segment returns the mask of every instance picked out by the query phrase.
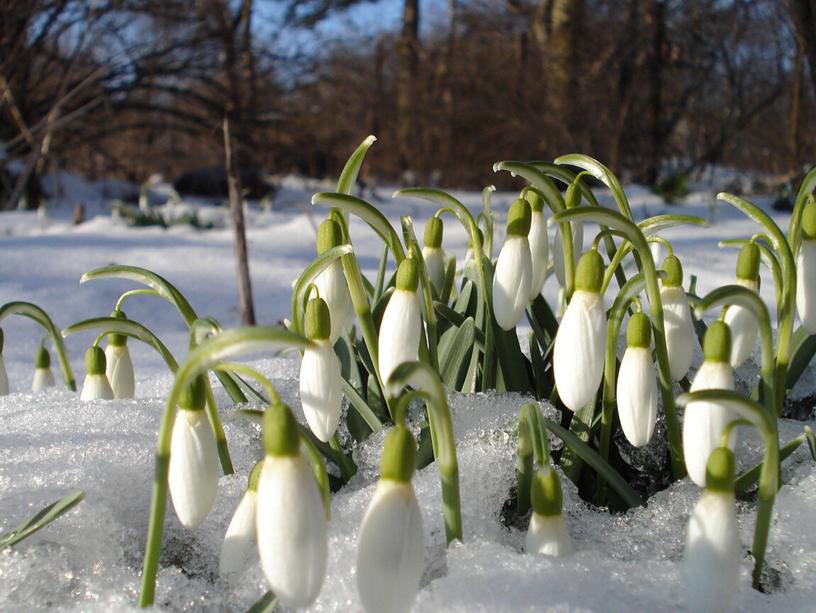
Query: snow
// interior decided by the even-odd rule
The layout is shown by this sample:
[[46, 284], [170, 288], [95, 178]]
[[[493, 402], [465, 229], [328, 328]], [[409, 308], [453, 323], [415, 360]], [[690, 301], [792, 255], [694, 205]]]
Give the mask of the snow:
[[[0, 611], [53, 607], [63, 610], [124, 611], [136, 606], [146, 534], [156, 435], [164, 401], [173, 381], [159, 356], [145, 345], [129, 341], [136, 372], [136, 400], [80, 402], [77, 395], [60, 388], [31, 395], [32, 361], [43, 332], [32, 322], [17, 316], [4, 321], [6, 364], [14, 393], [0, 399], [0, 532], [8, 530], [43, 506], [76, 489], [85, 489], [87, 497], [77, 508], [13, 549], [0, 550]], [[522, 554], [524, 533], [500, 522], [502, 507], [515, 480], [515, 420], [525, 399], [517, 395], [453, 395], [451, 400], [460, 472], [464, 542], [446, 549], [439, 477], [434, 464], [418, 472], [414, 480], [425, 526], [426, 568], [415, 611], [586, 611], [683, 610], [685, 597], [682, 557], [686, 522], [700, 491], [686, 479], [651, 497], [648, 506], [615, 516], [588, 506], [564, 477], [565, 518], [578, 550], [574, 557], [553, 559]], [[61, 328], [81, 319], [109, 314], [119, 294], [134, 284], [105, 279], [77, 285], [82, 272], [114, 262], [139, 265], [163, 275], [181, 290], [201, 315], [213, 315], [227, 328], [239, 323], [231, 234], [224, 209], [193, 202], [167, 206], [194, 207], [203, 219], [224, 219], [223, 227], [201, 232], [188, 226], [132, 228], [110, 217], [110, 188], [63, 175], [64, 197], [53, 205], [45, 228], [34, 213], [14, 211], [0, 215], [0, 251], [4, 263], [0, 284], [0, 302], [27, 300], [42, 306]], [[218, 556], [224, 532], [245, 488], [249, 470], [262, 453], [259, 428], [228, 407], [222, 413], [237, 474], [222, 478], [214, 509], [199, 529], [184, 531], [168, 503], [156, 604], [164, 610], [245, 610], [267, 589], [257, 562], [232, 585], [217, 578]], [[816, 591], [816, 469], [802, 447], [785, 465], [766, 557], [777, 588], [769, 595], [750, 589], [751, 558], [743, 559], [734, 610], [811, 610]], [[271, 207], [264, 211], [253, 204], [248, 210], [248, 235], [256, 308], [260, 323], [272, 324], [289, 315], [291, 282], [314, 256], [315, 227], [322, 215], [308, 204], [310, 192], [332, 186], [287, 176]], [[712, 205], [714, 189], [698, 187], [681, 206], [667, 206], [646, 190], [626, 187], [637, 220], [668, 211], [716, 218], [711, 228], [675, 228], [665, 231], [688, 274], [697, 274], [700, 295], [733, 279], [737, 250], [717, 250], [717, 240], [750, 236], [756, 227], [726, 204]], [[332, 499], [328, 575], [314, 611], [359, 611], [354, 562], [359, 523], [373, 494], [384, 433], [378, 433], [354, 450], [360, 472]], [[180, 361], [187, 351], [186, 327], [172, 306], [154, 297], [136, 296], [124, 304], [127, 314], [156, 332]], [[298, 358], [288, 357], [255, 361], [302, 420], [297, 389]], [[418, 235], [435, 208], [420, 201], [388, 199], [391, 189], [379, 188], [377, 205], [397, 229], [401, 213], [413, 215]], [[356, 219], [350, 229], [363, 271], [374, 277], [381, 249], [373, 232]], [[468, 241], [461, 227], [446, 216], [444, 249], [462, 260]], [[82, 357], [93, 336], [81, 333], [66, 340], [78, 385], [84, 376]], [[761, 458], [761, 439], [742, 429], [739, 465], [750, 466]], [[754, 520], [753, 504], [739, 502], [742, 548], [750, 549]], [[492, 195], [497, 215], [496, 253], [501, 241], [506, 210], [515, 194], [500, 192]], [[76, 227], [70, 223], [70, 204], [81, 197], [88, 205], [89, 221]], [[800, 435], [804, 422], [780, 421], [781, 442]], [[482, 205], [477, 191], [453, 193], [475, 211]], [[806, 396], [816, 384], [810, 367], [797, 393]], [[772, 305], [772, 281], [763, 268], [762, 297]], [[751, 360], [737, 375], [746, 382], [757, 373]], [[551, 278], [544, 293], [556, 305], [557, 288]], [[229, 406], [227, 396], [215, 385], [218, 403]], [[787, 214], [771, 213], [785, 229]]]

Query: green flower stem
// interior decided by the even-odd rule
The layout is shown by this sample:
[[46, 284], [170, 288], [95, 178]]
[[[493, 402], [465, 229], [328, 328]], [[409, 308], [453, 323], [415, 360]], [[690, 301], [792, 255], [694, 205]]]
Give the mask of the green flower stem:
[[37, 305], [28, 302], [16, 301], [4, 304], [0, 309], [0, 321], [6, 317], [14, 314], [26, 317], [33, 320], [42, 326], [48, 333], [57, 352], [59, 362], [65, 384], [72, 391], [76, 391], [76, 384], [62, 336], [47, 313]]
[[435, 458], [440, 475], [447, 544], [456, 539], [462, 540], [462, 526], [460, 501], [458, 464], [451, 416], [443, 386], [437, 374], [428, 365], [421, 362], [407, 362], [400, 365], [392, 374], [388, 383], [389, 387], [400, 387], [411, 386], [420, 395], [427, 400], [428, 413]]
[[339, 442], [336, 432], [335, 435], [329, 440], [330, 447], [337, 452], [338, 456], [341, 460], [339, 467], [341, 471], [344, 481], [347, 482], [352, 478], [357, 471], [357, 467], [349, 459], [346, 455]]
[[159, 295], [157, 291], [152, 289], [146, 288], [139, 288], [137, 289], [129, 290], [125, 292], [120, 296], [115, 305], [115, 310], [120, 311], [122, 310], [122, 307], [126, 299], [132, 296], [139, 295], [153, 295], [157, 296]]
[[196, 376], [204, 373], [222, 361], [244, 354], [287, 349], [304, 349], [313, 345], [310, 341], [289, 331], [270, 327], [239, 327], [219, 334], [203, 342], [192, 351], [176, 373], [176, 378], [167, 400], [158, 435], [156, 453], [156, 464], [139, 605], [145, 607], [153, 605], [155, 597], [155, 585], [158, 568], [168, 487], [167, 481], [170, 458], [170, 442], [178, 404], [184, 391]]
[[372, 297], [372, 301], [375, 305], [379, 302], [383, 295], [385, 287], [385, 277], [387, 269], [388, 255], [390, 250], [387, 245], [385, 245], [378, 266], [378, 272], [373, 296]]
[[665, 338], [663, 309], [660, 294], [659, 279], [648, 244], [641, 230], [632, 222], [619, 213], [609, 210], [590, 207], [578, 207], [555, 215], [551, 221], [575, 220], [592, 221], [625, 233], [639, 255], [643, 274], [645, 278], [650, 307], [651, 321], [654, 333], [654, 342], [664, 411], [666, 416], [666, 425], [672, 464], [672, 471], [675, 479], [681, 479], [685, 474], [679, 425], [676, 413]]
[[85, 320], [72, 324], [62, 331], [62, 336], [67, 337], [75, 333], [93, 330], [100, 330], [99, 334], [100, 338], [111, 333], [118, 333], [141, 341], [154, 348], [160, 355], [171, 372], [175, 373], [178, 369], [178, 363], [170, 351], [155, 334], [146, 327], [134, 320], [108, 317], [100, 317]]
[[751, 550], [755, 563], [752, 575], [754, 589], [761, 590], [761, 573], [766, 551], [774, 501], [779, 485], [780, 456], [776, 418], [762, 406], [736, 392], [721, 390], [705, 390], [680, 395], [677, 403], [682, 406], [694, 401], [713, 402], [723, 405], [751, 421], [761, 431], [765, 445], [765, 456], [760, 473], [757, 508], [757, 516], [753, 542]]
[[439, 373], [438, 352], [438, 324], [436, 315], [433, 305], [432, 289], [421, 248], [417, 240], [413, 227], [413, 220], [408, 216], [402, 216], [401, 223], [405, 242], [412, 254], [419, 264], [419, 273], [425, 310], [424, 316], [427, 330], [426, 339], [427, 343], [429, 364], [435, 371]]
[[491, 185], [482, 189], [482, 201], [483, 205], [482, 216], [484, 220], [484, 252], [488, 259], [492, 259], [494, 239], [494, 222], [491, 207], [491, 194], [496, 190], [495, 186]]
[[813, 193], [816, 188], [816, 168], [812, 168], [806, 176], [803, 181], [798, 192], [790, 222], [788, 237], [788, 241], [792, 255], [797, 256], [801, 243], [801, 219], [804, 207], [809, 197], [812, 197]]
[[[631, 303], [644, 288], [647, 283], [643, 273], [639, 273], [628, 280], [621, 289], [610, 310], [607, 326], [606, 352], [604, 366], [603, 392], [599, 452], [604, 461], [608, 462], [612, 428], [616, 403], [616, 372], [617, 358], [616, 354], [617, 342], [624, 317]], [[595, 498], [595, 504], [601, 507], [604, 503], [606, 494], [606, 480], [599, 474], [596, 481]]]
[[633, 220], [631, 209], [625, 194], [619, 182], [612, 172], [605, 166], [598, 161], [591, 157], [583, 154], [569, 154], [558, 157], [554, 160], [557, 165], [568, 165], [577, 167], [587, 172], [592, 176], [606, 185], [610, 190], [621, 214], [629, 220]]
[[737, 427], [748, 426], [754, 426], [753, 422], [744, 418], [740, 418], [731, 421], [727, 424], [722, 433], [720, 439], [720, 446], [724, 447], [728, 447], [732, 433]]
[[774, 374], [773, 341], [770, 317], [767, 306], [757, 293], [747, 288], [737, 285], [726, 285], [712, 291], [695, 304], [694, 309], [696, 318], [701, 320], [705, 312], [711, 309], [733, 305], [741, 306], [750, 310], [758, 322], [761, 345], [761, 367], [762, 399], [770, 414], [775, 417], [779, 414], [776, 402]]
[[773, 277], [775, 290], [775, 301], [777, 313], [781, 310], [784, 289], [781, 268], [774, 251], [765, 244], [755, 239], [758, 236], [766, 236], [764, 235], [756, 235], [751, 240], [745, 239], [732, 239], [720, 241], [718, 247], [735, 247], [740, 248], [745, 245], [752, 242], [759, 248], [761, 259], [771, 272]]
[[217, 406], [209, 379], [205, 377], [205, 391], [206, 397], [205, 410], [215, 437], [220, 466], [224, 475], [234, 474], [234, 468], [229, 451], [226, 435], [219, 415]]
[[534, 471], [534, 465], [543, 466], [549, 464], [550, 459], [547, 441], [547, 433], [546, 426], [542, 420], [539, 408], [536, 403], [525, 403], [520, 410], [518, 425], [519, 437], [517, 456], [517, 512], [523, 516], [530, 508], [531, 487]]
[[760, 208], [746, 200], [730, 194], [720, 193], [716, 198], [732, 205], [754, 221], [765, 228], [780, 261], [783, 282], [782, 303], [778, 311], [777, 341], [775, 359], [774, 385], [776, 414], [780, 414], [784, 399], [788, 365], [790, 361], [791, 339], [795, 315], [796, 273], [794, 258], [788, 241], [774, 221]]
[[[331, 497], [330, 484], [326, 467], [317, 449], [308, 436], [301, 432], [301, 445], [307, 452], [306, 456], [312, 466], [314, 476], [321, 494], [321, 497], [323, 502], [326, 520], [330, 520], [331, 512]], [[339, 455], [344, 458], [346, 457], [342, 450], [338, 448]], [[343, 470], [342, 464], [340, 469]], [[350, 476], [353, 476], [353, 471]]]
[[338, 259], [353, 253], [353, 247], [349, 244], [344, 244], [330, 249], [319, 256], [309, 264], [294, 283], [291, 300], [292, 330], [297, 333], [302, 334], [302, 318], [304, 297], [308, 294], [308, 289], [319, 275]]

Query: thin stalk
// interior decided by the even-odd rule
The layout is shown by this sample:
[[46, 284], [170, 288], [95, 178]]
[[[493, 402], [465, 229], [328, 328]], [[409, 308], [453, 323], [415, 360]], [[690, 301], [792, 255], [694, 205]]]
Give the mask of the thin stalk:
[[406, 244], [419, 265], [419, 275], [425, 310], [424, 316], [427, 332], [426, 336], [429, 364], [435, 371], [439, 373], [438, 354], [438, 324], [433, 304], [432, 288], [422, 252], [413, 229], [413, 220], [408, 216], [404, 216], [400, 218]]
[[802, 183], [798, 192], [790, 222], [788, 236], [788, 240], [791, 252], [795, 257], [798, 253], [801, 242], [801, 217], [808, 199], [813, 197], [813, 192], [816, 187], [816, 168], [812, 168], [807, 174]]
[[120, 311], [122, 310], [122, 307], [126, 299], [132, 296], [139, 295], [152, 295], [157, 296], [159, 295], [157, 291], [152, 289], [146, 288], [140, 288], [138, 289], [128, 290], [121, 295], [118, 299], [115, 305], [115, 310]]
[[775, 290], [775, 301], [777, 313], [781, 311], [784, 290], [782, 273], [779, 261], [774, 251], [765, 244], [755, 239], [759, 236], [767, 238], [765, 235], [756, 235], [750, 239], [732, 239], [720, 241], [718, 247], [735, 247], [740, 248], [749, 243], [755, 244], [759, 249], [762, 262], [768, 267], [772, 274]]

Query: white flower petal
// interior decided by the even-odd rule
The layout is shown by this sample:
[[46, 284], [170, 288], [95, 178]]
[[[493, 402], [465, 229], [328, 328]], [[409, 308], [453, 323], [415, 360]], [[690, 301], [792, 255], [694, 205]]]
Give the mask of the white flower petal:
[[691, 613], [716, 613], [726, 611], [729, 607], [732, 596], [736, 591], [742, 552], [736, 518], [734, 494], [706, 491], [697, 503], [688, 523], [685, 558], [686, 563], [688, 608]]
[[82, 389], [80, 399], [86, 401], [101, 399], [110, 400], [114, 399], [114, 395], [107, 378], [104, 374], [88, 374], [85, 378]]
[[171, 454], [168, 475], [169, 490], [177, 516], [184, 527], [192, 529], [201, 524], [210, 512], [217, 494], [220, 468], [215, 438], [207, 416], [203, 410], [196, 411], [181, 409], [177, 414], [171, 437]]
[[318, 289], [319, 296], [324, 300], [329, 308], [331, 319], [331, 326], [330, 339], [333, 345], [337, 340], [348, 323], [353, 310], [353, 305], [340, 261], [335, 261], [315, 278], [314, 283]]
[[422, 250], [423, 257], [430, 282], [438, 295], [441, 291], [445, 273], [446, 260], [444, 251], [440, 248], [434, 248], [425, 246]]
[[753, 354], [758, 334], [758, 322], [750, 310], [741, 306], [735, 305], [729, 307], [726, 311], [724, 322], [728, 324], [731, 331], [732, 344], [730, 361], [732, 368], [738, 368]]
[[32, 384], [32, 392], [38, 392], [55, 385], [55, 380], [50, 368], [36, 368], [35, 371]]
[[811, 334], [816, 334], [816, 240], [803, 239], [797, 259], [797, 287], [796, 302], [798, 314], [804, 328]]
[[525, 544], [526, 553], [541, 554], [559, 557], [570, 556], [574, 551], [574, 546], [571, 537], [566, 529], [562, 514], [546, 516], [533, 512], [526, 537]]
[[387, 382], [395, 368], [404, 362], [417, 360], [422, 324], [417, 293], [404, 290], [396, 290], [391, 297], [384, 312], [379, 332], [378, 348], [380, 373], [383, 382]]
[[[552, 256], [554, 267], [554, 271], [558, 280], [559, 284], [563, 287], [565, 283], [565, 270], [563, 252], [563, 247], [559, 223], [556, 227], [556, 231], [553, 243]], [[576, 265], [581, 254], [583, 243], [583, 223], [579, 222], [572, 222], [573, 244], [573, 255]]]
[[106, 375], [108, 379], [115, 398], [133, 398], [135, 394], [135, 388], [134, 371], [128, 347], [127, 345], [118, 346], [109, 344], [105, 349], [106, 361]]
[[300, 397], [304, 414], [311, 430], [321, 441], [326, 442], [334, 435], [340, 419], [342, 403], [341, 368], [340, 363], [329, 340], [316, 341], [318, 347], [304, 350], [300, 373]]
[[258, 483], [257, 518], [257, 533], [259, 553], [264, 573], [272, 589], [283, 605], [295, 608], [306, 608], [316, 600], [325, 578], [328, 542], [326, 522], [322, 500], [310, 466], [301, 455], [290, 457], [266, 457]]
[[549, 261], [549, 242], [547, 222], [543, 212], [539, 211], [532, 212], [531, 225], [528, 238], [531, 256], [532, 270], [530, 300], [535, 299], [541, 292], [546, 279], [546, 275]]
[[[720, 446], [720, 440], [726, 425], [735, 419], [737, 415], [717, 402], [690, 402], [685, 409], [683, 428], [683, 449], [687, 471], [692, 481], [701, 487], [705, 487], [705, 474], [709, 455], [715, 448]], [[729, 364], [722, 362], [704, 361], [696, 375], [690, 389], [692, 392], [709, 389], [734, 390], [733, 372]], [[733, 450], [736, 444], [736, 436], [733, 432], [729, 441], [729, 446]]]
[[357, 584], [363, 606], [369, 613], [406, 613], [411, 610], [418, 590], [424, 564], [424, 542], [421, 513], [411, 485], [387, 480], [381, 480], [363, 519], [358, 539], [357, 568]]
[[529, 243], [526, 237], [509, 235], [505, 241], [497, 260], [492, 284], [494, 313], [497, 322], [503, 330], [510, 330], [517, 325], [530, 299], [530, 290], [532, 278], [532, 264]]
[[662, 287], [661, 292], [661, 300], [663, 308], [664, 328], [671, 376], [673, 380], [680, 380], [685, 377], [691, 365], [694, 353], [694, 345], [696, 338], [690, 307], [684, 290], [680, 287]]
[[248, 489], [244, 494], [233, 516], [225, 535], [220, 554], [219, 565], [219, 575], [225, 578], [239, 574], [246, 568], [256, 550], [256, 521], [257, 492]]
[[643, 347], [628, 347], [624, 353], [618, 376], [616, 397], [619, 417], [622, 429], [629, 442], [636, 447], [642, 447], [649, 442], [655, 427], [658, 406], [656, 373], [650, 350]]
[[602, 378], [605, 352], [607, 322], [602, 299], [599, 294], [576, 289], [567, 308], [556, 335], [553, 358], [554, 364], [554, 376], [559, 396], [564, 404], [572, 411], [576, 411], [583, 407], [593, 398]]

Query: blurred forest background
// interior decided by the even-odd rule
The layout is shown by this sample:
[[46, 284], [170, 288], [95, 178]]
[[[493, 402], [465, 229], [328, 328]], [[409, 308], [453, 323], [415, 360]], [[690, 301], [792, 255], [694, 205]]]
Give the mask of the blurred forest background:
[[118, 177], [141, 183], [156, 171], [173, 180], [194, 169], [223, 168], [228, 150], [246, 188], [263, 190], [260, 176], [293, 172], [315, 177], [337, 174], [346, 157], [367, 133], [377, 134], [381, 144], [367, 162], [365, 180], [479, 187], [492, 179], [491, 164], [498, 159], [546, 159], [577, 150], [599, 158], [628, 179], [651, 184], [718, 164], [794, 177], [816, 155], [816, 0], [193, 0], [1, 0], [0, 23], [0, 207], [15, 205], [22, 192], [48, 170], [69, 169], [93, 178]]

